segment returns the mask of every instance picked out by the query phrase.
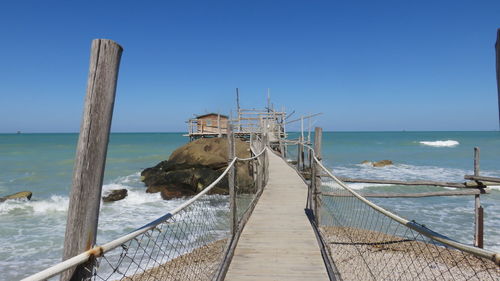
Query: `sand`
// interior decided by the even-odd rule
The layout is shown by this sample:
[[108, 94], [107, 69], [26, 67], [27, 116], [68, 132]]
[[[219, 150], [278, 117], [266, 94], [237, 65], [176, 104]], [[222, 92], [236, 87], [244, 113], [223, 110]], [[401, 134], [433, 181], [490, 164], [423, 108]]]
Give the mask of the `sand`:
[[331, 256], [343, 280], [471, 280], [500, 280], [500, 268], [491, 261], [458, 251], [431, 244], [385, 234], [379, 232], [346, 227], [321, 227], [320, 231], [328, 244]]
[[131, 281], [144, 281], [163, 280], [167, 281], [196, 280], [212, 280], [215, 273], [216, 274], [224, 253], [227, 242], [227, 239], [222, 239], [196, 249], [189, 253], [180, 256], [160, 266], [149, 269], [142, 273], [120, 279], [122, 280]]

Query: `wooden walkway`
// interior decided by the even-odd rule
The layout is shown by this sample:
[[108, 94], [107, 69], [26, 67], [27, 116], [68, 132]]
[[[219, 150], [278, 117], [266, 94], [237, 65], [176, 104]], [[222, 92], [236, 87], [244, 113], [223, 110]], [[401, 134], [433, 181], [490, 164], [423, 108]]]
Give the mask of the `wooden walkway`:
[[268, 183], [246, 226], [242, 233], [237, 246], [225, 280], [329, 280], [314, 231], [304, 211], [307, 198], [307, 186], [295, 171], [281, 157], [269, 152], [269, 178]]

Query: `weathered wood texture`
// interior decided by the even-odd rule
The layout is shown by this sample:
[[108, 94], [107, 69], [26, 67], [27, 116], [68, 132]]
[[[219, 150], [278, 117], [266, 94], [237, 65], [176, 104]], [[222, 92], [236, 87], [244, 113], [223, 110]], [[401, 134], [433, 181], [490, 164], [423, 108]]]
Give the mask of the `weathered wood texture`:
[[[234, 164], [228, 171], [228, 183], [230, 199], [230, 228], [233, 235], [236, 233], [238, 225], [237, 224], [237, 211], [235, 186], [236, 172]], [[235, 155], [235, 147], [233, 130], [233, 126], [229, 124], [228, 128], [228, 132], [227, 136], [228, 144], [229, 163], [234, 159]]]
[[[321, 168], [318, 166], [314, 160], [312, 169], [313, 173], [312, 177], [316, 179], [312, 182], [314, 183], [312, 187], [313, 189], [313, 202], [315, 221], [319, 227], [321, 220], [321, 203], [319, 200], [320, 194], [319, 196], [320, 190], [322, 183], [321, 178], [318, 176], [321, 172]], [[322, 144], [322, 128], [316, 126], [315, 130], [314, 141], [314, 147], [315, 155], [318, 160], [322, 160], [322, 150], [321, 152]]]
[[[262, 193], [263, 189], [258, 189], [256, 196], [245, 213], [243, 215], [239, 223], [235, 233], [230, 240], [226, 248], [227, 249], [225, 255], [224, 259], [220, 265], [218, 276], [214, 279], [218, 281], [225, 280], [226, 275], [240, 237], [243, 230], [257, 204]], [[258, 167], [263, 165], [257, 164]], [[265, 153], [261, 158], [265, 157]]]
[[297, 170], [302, 171], [304, 167], [304, 149], [303, 140], [302, 136], [299, 136], [299, 141], [297, 145]]
[[[483, 218], [483, 208], [480, 202], [480, 196], [478, 193], [475, 197], [475, 207], [474, 230], [474, 244], [476, 247], [483, 248], [483, 227], [484, 223]], [[480, 150], [478, 147], [474, 147], [474, 176], [480, 176]]]
[[479, 147], [474, 147], [474, 176], [480, 176], [480, 151]]
[[[448, 182], [426, 181], [411, 181], [389, 180], [365, 179], [354, 178], [338, 177], [338, 179], [344, 182], [353, 183], [364, 183], [385, 184], [406, 185], [437, 186], [444, 187], [467, 188], [476, 188], [482, 185], [475, 183], [468, 183], [470, 182], [464, 183]], [[321, 176], [327, 176], [326, 174]]]
[[497, 38], [495, 46], [496, 56], [496, 72], [497, 84], [498, 104], [499, 124], [499, 129], [500, 127], [500, 29], [497, 29]]
[[[67, 222], [64, 245], [63, 261], [89, 249], [95, 244], [103, 178], [111, 123], [119, 68], [122, 51], [122, 47], [111, 40], [97, 39], [92, 42], [88, 82], [84, 108], [73, 173], [72, 187], [70, 195]], [[80, 267], [73, 272], [69, 271], [62, 275], [61, 280], [68, 280], [73, 275], [83, 276], [88, 273]]]
[[[409, 193], [365, 193], [361, 192], [359, 194], [365, 197], [384, 198], [414, 198], [424, 197], [447, 196], [463, 196], [470, 195], [487, 194], [491, 192], [487, 189], [483, 190], [477, 189], [472, 190], [452, 191], [429, 192]], [[346, 197], [353, 197], [353, 195], [349, 193], [343, 192], [322, 192], [321, 194], [325, 196]]]
[[491, 185], [493, 183], [499, 185], [500, 185], [500, 178], [492, 177], [479, 176], [471, 175], [465, 175], [464, 178], [469, 180], [473, 180], [488, 183], [488, 181]]
[[307, 187], [298, 174], [280, 157], [272, 153], [267, 153], [269, 164], [269, 181], [260, 198], [258, 203], [243, 232], [236, 248], [235, 253], [225, 280], [329, 280], [314, 232], [304, 212], [304, 207], [307, 191]]

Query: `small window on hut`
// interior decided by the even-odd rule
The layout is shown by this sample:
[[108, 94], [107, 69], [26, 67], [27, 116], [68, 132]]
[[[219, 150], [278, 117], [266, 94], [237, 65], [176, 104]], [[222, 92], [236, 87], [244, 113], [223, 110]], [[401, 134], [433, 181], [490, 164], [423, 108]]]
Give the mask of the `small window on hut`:
[[206, 120], [206, 125], [208, 126], [212, 126], [212, 120], [208, 119], [210, 120]]

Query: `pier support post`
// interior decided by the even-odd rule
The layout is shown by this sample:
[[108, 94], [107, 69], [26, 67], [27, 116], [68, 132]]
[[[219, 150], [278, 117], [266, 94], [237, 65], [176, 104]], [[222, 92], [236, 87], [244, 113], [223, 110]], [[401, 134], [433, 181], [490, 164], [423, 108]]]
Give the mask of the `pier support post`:
[[[313, 165], [312, 169], [314, 176], [314, 184], [312, 187], [313, 189], [312, 193], [313, 197], [313, 207], [315, 218], [316, 223], [319, 227], [321, 220], [320, 213], [321, 209], [320, 194], [320, 190], [322, 183], [320, 175], [321, 173], [321, 169], [313, 160]], [[316, 126], [315, 130], [314, 149], [316, 155], [315, 155], [318, 160], [322, 159], [321, 147], [322, 145], [322, 128]]]
[[[235, 186], [236, 172], [234, 164], [228, 171], [228, 183], [230, 199], [230, 228], [233, 235], [236, 233], [238, 225], [237, 211]], [[227, 133], [228, 145], [228, 165], [235, 157], [235, 145], [234, 140], [233, 125], [228, 125]]]
[[[474, 228], [475, 226], [474, 233], [474, 246], [481, 248], [483, 248], [484, 221], [483, 215], [483, 208], [480, 202], [480, 195], [476, 193], [475, 198], [475, 219]], [[480, 176], [480, 150], [478, 147], [474, 147], [474, 176]]]
[[304, 140], [302, 136], [299, 136], [299, 140], [297, 150], [297, 170], [301, 171], [303, 169], [304, 153], [303, 148], [304, 150], [303, 142]]
[[[112, 40], [96, 39], [92, 41], [88, 82], [83, 115], [78, 142], [73, 172], [72, 187], [70, 195], [63, 254], [63, 261], [92, 248], [96, 242], [97, 229], [102, 187], [111, 122], [114, 104], [119, 67], [122, 51], [122, 47]], [[67, 271], [61, 275], [61, 280], [84, 280], [91, 276], [94, 261], [90, 261], [71, 270]]]
[[316, 184], [316, 171], [315, 167], [316, 167], [314, 160], [314, 157], [311, 155], [314, 155], [314, 153], [311, 149], [310, 168], [311, 172], [310, 179], [310, 183], [308, 195], [308, 208], [314, 211], [314, 192]]
[[496, 74], [497, 86], [498, 104], [499, 124], [499, 131], [500, 129], [500, 29], [497, 29], [497, 38], [495, 46], [496, 58]]

